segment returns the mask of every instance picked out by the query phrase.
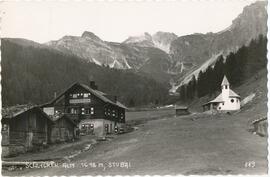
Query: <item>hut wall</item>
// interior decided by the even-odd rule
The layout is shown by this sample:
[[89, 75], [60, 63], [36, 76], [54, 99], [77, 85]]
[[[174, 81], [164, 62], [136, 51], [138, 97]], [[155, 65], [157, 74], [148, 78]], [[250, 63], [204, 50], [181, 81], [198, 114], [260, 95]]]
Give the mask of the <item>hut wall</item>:
[[88, 124], [89, 126], [91, 123], [94, 127], [94, 132], [93, 130], [94, 135], [99, 136], [97, 137], [102, 137], [106, 135], [105, 124], [105, 120], [103, 119], [86, 119], [82, 120], [79, 124], [80, 131], [82, 129], [82, 125], [84, 125]]
[[46, 118], [40, 113], [36, 111], [32, 110], [30, 110], [15, 117], [10, 119], [9, 122], [9, 130], [8, 134], [9, 138], [9, 143], [7, 146], [9, 156], [10, 155], [21, 153], [34, 149], [36, 146], [40, 146], [47, 143], [47, 137], [48, 119]]
[[254, 129], [256, 132], [258, 134], [262, 136], [268, 136], [268, 125], [267, 120], [261, 120], [263, 121], [259, 121], [255, 123], [254, 124]]
[[186, 109], [176, 109], [176, 115], [188, 115], [189, 113], [190, 112]]
[[53, 126], [52, 127], [51, 131], [51, 135], [50, 139], [52, 143], [58, 142], [62, 142], [72, 140], [74, 137], [74, 125], [64, 118], [60, 118], [62, 119], [57, 120]]

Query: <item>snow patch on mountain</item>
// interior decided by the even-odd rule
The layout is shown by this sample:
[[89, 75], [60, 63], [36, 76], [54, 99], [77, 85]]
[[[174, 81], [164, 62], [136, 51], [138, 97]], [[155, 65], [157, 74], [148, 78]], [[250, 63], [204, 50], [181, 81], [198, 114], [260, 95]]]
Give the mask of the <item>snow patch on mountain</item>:
[[94, 58], [92, 58], [92, 61], [96, 64], [100, 66], [103, 64]]
[[124, 64], [126, 65], [127, 69], [131, 69], [132, 68], [128, 63], [126, 59], [127, 58], [123, 58]]
[[116, 59], [112, 62], [114, 63], [109, 64], [109, 67], [112, 68], [119, 69], [123, 69], [124, 68], [122, 64], [118, 61]]
[[154, 47], [158, 48], [166, 52], [167, 53], [171, 52], [170, 51], [170, 44], [165, 44], [161, 42], [157, 41], [154, 40], [153, 43], [154, 43]]

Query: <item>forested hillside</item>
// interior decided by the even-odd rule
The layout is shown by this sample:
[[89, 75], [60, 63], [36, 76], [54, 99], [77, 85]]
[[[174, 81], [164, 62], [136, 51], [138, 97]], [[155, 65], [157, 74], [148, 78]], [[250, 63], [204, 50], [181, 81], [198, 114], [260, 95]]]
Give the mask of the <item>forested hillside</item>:
[[193, 100], [194, 98], [199, 97], [199, 98], [209, 94], [210, 96], [216, 92], [220, 90], [220, 84], [225, 74], [230, 82], [232, 88], [240, 85], [244, 83], [249, 78], [257, 73], [261, 70], [267, 67], [267, 38], [261, 35], [258, 39], [252, 40], [248, 46], [244, 46], [239, 49], [236, 53], [231, 53], [225, 58], [222, 56], [220, 56], [214, 66], [209, 66], [204, 72], [200, 72], [197, 79], [194, 75], [189, 84], [182, 85], [178, 91], [180, 92], [180, 100], [184, 101], [184, 102]]
[[46, 102], [53, 98], [55, 92], [58, 94], [74, 82], [80, 82], [88, 84], [90, 80], [95, 80], [100, 90], [110, 94], [117, 95], [120, 101], [124, 102], [128, 106], [134, 106], [152, 104], [161, 104], [167, 99], [168, 93], [166, 86], [159, 83], [147, 77], [140, 75], [128, 70], [121, 70], [111, 69], [107, 67], [103, 67], [84, 61], [77, 57], [69, 55], [67, 55], [36, 43], [25, 40], [17, 39], [2, 39], [1, 49], [2, 53], [2, 100], [3, 106], [8, 106], [17, 104], [32, 103], [37, 104]]

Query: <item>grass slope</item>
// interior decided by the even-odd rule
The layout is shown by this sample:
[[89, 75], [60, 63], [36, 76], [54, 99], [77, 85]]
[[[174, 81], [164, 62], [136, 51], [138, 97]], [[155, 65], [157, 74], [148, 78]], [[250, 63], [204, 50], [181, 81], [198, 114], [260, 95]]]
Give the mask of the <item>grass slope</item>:
[[[249, 103], [242, 108], [241, 109], [241, 113], [250, 110], [254, 110], [253, 114], [256, 115], [260, 115], [262, 116], [267, 114], [267, 71], [268, 70], [264, 69], [260, 71], [255, 75], [249, 79], [243, 84], [236, 88], [232, 87], [231, 89], [241, 96], [241, 100], [253, 93], [257, 94], [256, 95], [254, 99]], [[202, 104], [207, 102], [215, 98], [221, 91], [214, 93], [210, 96], [210, 95], [203, 97], [199, 99], [196, 99], [190, 103], [189, 104], [190, 109], [193, 111], [201, 112], [202, 110]]]

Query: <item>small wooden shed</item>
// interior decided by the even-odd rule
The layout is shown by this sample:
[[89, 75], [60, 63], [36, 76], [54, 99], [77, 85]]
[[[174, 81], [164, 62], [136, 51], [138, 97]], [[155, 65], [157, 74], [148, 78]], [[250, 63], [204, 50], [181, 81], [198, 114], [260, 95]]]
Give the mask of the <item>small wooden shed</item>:
[[2, 156], [6, 156], [15, 155], [36, 149], [38, 149], [44, 145], [47, 145], [49, 137], [48, 130], [52, 123], [52, 121], [39, 107], [30, 105], [19, 105], [2, 109], [2, 120], [1, 118], [2, 128], [1, 132], [2, 134], [2, 143], [1, 141], [2, 149]]
[[70, 141], [76, 138], [76, 123], [70, 118], [66, 115], [60, 115], [62, 116], [54, 117], [53, 119], [53, 123], [51, 127], [50, 128], [50, 136], [49, 142], [52, 143], [63, 142]]
[[188, 107], [184, 106], [175, 106], [176, 114], [176, 116], [187, 115], [191, 113], [188, 111]]
[[258, 135], [263, 136], [268, 136], [268, 122], [267, 117], [262, 117], [264, 118], [257, 119], [252, 122], [252, 124], [254, 128], [254, 133], [255, 131]]

